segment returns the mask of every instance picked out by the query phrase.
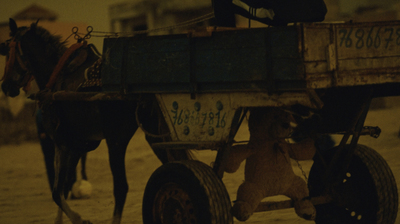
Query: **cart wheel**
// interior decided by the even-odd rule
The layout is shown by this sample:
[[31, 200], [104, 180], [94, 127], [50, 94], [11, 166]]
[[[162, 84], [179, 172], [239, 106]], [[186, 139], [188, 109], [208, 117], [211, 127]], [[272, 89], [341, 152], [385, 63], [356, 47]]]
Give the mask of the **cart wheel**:
[[156, 170], [149, 179], [144, 194], [142, 211], [144, 224], [164, 224], [169, 223], [196, 224], [209, 224], [213, 223], [224, 224], [229, 224], [234, 222], [230, 212], [231, 208], [230, 200], [224, 184], [210, 167], [201, 162], [192, 160], [178, 161], [165, 164]]
[[[386, 224], [393, 224], [396, 219], [398, 208], [398, 193], [395, 179], [390, 168], [386, 162], [377, 152], [370, 148], [363, 145], [357, 145], [349, 167], [347, 172], [338, 183], [334, 183], [331, 187], [329, 193], [333, 199], [333, 202], [316, 206], [317, 213], [316, 220], [316, 224], [347, 224], [351, 223]], [[322, 177], [325, 170], [320, 160], [315, 160], [314, 164], [310, 170], [309, 181], [310, 196], [318, 196], [324, 193], [325, 187], [323, 184]], [[327, 152], [324, 157], [327, 162], [330, 162], [338, 148], [336, 147]], [[349, 148], [349, 145], [344, 146]]]

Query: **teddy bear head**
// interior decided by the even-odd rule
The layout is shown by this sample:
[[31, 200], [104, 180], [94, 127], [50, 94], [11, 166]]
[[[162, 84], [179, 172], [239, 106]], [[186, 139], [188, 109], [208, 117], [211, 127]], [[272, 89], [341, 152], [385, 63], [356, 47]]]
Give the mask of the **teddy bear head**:
[[295, 122], [293, 116], [289, 113], [279, 108], [269, 107], [261, 107], [259, 108], [254, 108], [250, 110], [249, 125], [250, 136], [251, 136], [266, 140], [271, 140], [279, 138], [284, 138], [289, 137], [293, 129], [290, 122]]

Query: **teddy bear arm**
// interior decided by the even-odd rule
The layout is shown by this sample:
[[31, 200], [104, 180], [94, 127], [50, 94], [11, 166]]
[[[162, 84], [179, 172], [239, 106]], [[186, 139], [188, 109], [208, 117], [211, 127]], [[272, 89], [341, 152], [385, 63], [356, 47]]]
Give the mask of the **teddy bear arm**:
[[236, 146], [232, 146], [229, 153], [228, 159], [225, 165], [225, 171], [229, 173], [233, 173], [237, 171], [240, 166], [241, 163], [252, 154], [253, 154], [252, 150], [246, 145], [234, 145]]

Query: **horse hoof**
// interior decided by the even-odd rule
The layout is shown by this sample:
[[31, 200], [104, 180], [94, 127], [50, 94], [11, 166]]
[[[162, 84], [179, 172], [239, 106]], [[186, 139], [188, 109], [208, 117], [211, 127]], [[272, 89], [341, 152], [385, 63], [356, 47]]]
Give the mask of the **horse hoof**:
[[81, 180], [74, 183], [71, 191], [72, 193], [71, 198], [74, 199], [81, 199], [90, 198], [90, 197], [92, 193], [92, 186], [89, 181], [83, 180]]

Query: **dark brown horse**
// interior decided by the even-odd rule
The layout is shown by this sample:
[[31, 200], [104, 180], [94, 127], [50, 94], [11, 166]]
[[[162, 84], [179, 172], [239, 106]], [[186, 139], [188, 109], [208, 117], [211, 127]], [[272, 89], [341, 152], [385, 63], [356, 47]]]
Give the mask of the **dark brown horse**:
[[[71, 177], [75, 171], [76, 166], [81, 155], [96, 148], [100, 140], [105, 139], [108, 147], [110, 164], [113, 177], [115, 203], [112, 224], [120, 223], [123, 209], [128, 189], [124, 162], [127, 145], [138, 127], [134, 114], [138, 112], [145, 129], [156, 134], [162, 132], [160, 128], [159, 109], [155, 101], [146, 101], [145, 106], [137, 110], [138, 102], [134, 101], [57, 101], [45, 100], [40, 102], [43, 113], [43, 123], [47, 134], [52, 137], [56, 145], [55, 160], [56, 168], [53, 192], [53, 199], [74, 224], [91, 223], [87, 220], [83, 220], [79, 214], [70, 209], [65, 199], [71, 184]], [[20, 88], [26, 88], [33, 76], [41, 91], [78, 91], [85, 80], [84, 76], [85, 70], [94, 64], [100, 57], [90, 45], [82, 47], [68, 57], [58, 76], [51, 76], [54, 70], [67, 49], [57, 36], [52, 35], [46, 30], [35, 23], [28, 27], [17, 27], [15, 21], [10, 19], [11, 39], [2, 45], [2, 53], [7, 55], [7, 63], [2, 85], [2, 89], [5, 94], [12, 97], [18, 95]], [[170, 159], [188, 159], [189, 155], [183, 151], [172, 156], [165, 151], [155, 151], [158, 158], [165, 164]], [[146, 136], [147, 142], [155, 142], [168, 140]], [[86, 59], [76, 61], [74, 56]], [[58, 218], [55, 223], [61, 223], [62, 219]]]

